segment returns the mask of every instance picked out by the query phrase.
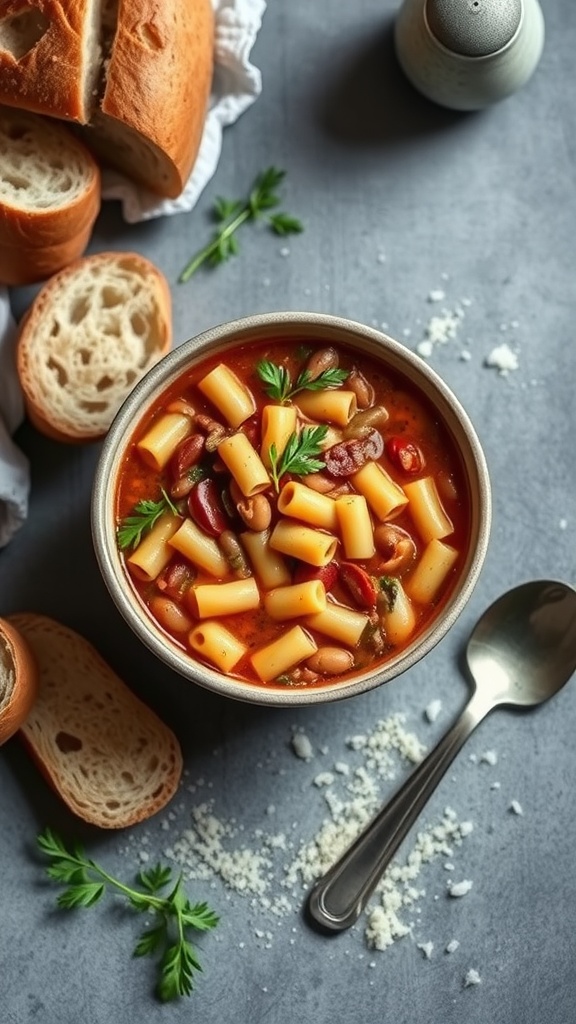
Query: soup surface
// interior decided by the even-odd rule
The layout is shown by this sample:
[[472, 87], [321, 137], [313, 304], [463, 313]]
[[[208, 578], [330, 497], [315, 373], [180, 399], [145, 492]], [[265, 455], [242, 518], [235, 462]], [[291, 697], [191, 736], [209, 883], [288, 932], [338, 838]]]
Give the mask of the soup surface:
[[173, 642], [203, 664], [258, 686], [312, 687], [345, 680], [383, 663], [401, 651], [431, 622], [449, 595], [465, 554], [469, 532], [468, 498], [463, 472], [452, 440], [424, 396], [407, 381], [372, 358], [348, 349], [272, 338], [203, 361], [181, 375], [136, 427], [119, 474], [116, 498], [117, 538], [127, 575], [144, 608]]

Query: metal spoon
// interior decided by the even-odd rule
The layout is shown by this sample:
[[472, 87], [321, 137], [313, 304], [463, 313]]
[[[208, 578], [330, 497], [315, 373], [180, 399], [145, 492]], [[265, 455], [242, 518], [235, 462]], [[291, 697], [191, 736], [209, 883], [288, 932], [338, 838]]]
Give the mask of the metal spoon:
[[501, 706], [532, 707], [540, 704], [560, 690], [576, 669], [576, 590], [558, 581], [541, 580], [522, 584], [502, 596], [489, 607], [475, 626], [466, 648], [467, 664], [475, 684], [472, 696], [453, 726], [421, 763], [393, 798], [374, 818], [343, 855], [313, 887], [308, 898], [308, 911], [314, 921], [333, 931], [344, 930], [355, 923], [398, 847], [407, 834], [454, 758], [477, 725], [495, 708]]

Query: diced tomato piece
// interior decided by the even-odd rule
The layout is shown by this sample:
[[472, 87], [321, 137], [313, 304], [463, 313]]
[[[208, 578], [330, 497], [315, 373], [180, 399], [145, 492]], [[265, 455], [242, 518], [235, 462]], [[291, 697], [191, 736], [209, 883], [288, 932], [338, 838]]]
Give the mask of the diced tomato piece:
[[424, 467], [424, 458], [420, 449], [416, 444], [399, 436], [392, 436], [387, 439], [385, 445], [385, 451], [388, 458], [393, 465], [398, 469], [408, 475], [415, 475], [421, 472]]
[[338, 577], [338, 567], [336, 562], [333, 561], [324, 566], [317, 567], [301, 562], [297, 567], [294, 574], [294, 582], [297, 583], [307, 582], [311, 580], [320, 580], [324, 585], [326, 592], [330, 591], [336, 582]]

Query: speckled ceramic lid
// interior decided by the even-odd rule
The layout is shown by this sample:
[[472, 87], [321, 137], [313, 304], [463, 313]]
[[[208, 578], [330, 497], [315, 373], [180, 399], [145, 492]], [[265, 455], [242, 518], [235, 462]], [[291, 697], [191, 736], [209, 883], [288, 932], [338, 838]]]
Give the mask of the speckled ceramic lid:
[[426, 17], [430, 30], [437, 40], [447, 49], [460, 55], [472, 57], [481, 57], [497, 52], [507, 45], [514, 36], [520, 24], [522, 13], [522, 0], [426, 0]]

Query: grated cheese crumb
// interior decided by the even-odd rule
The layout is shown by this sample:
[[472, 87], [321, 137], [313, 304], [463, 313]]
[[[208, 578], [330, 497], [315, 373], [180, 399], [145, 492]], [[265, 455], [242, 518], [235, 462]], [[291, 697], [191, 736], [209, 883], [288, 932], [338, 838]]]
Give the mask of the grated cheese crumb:
[[472, 968], [467, 971], [464, 980], [464, 987], [475, 986], [481, 984], [482, 979], [479, 973], [476, 969]]
[[292, 747], [296, 756], [306, 761], [313, 759], [314, 751], [311, 743], [307, 735], [303, 732], [295, 732], [292, 738]]
[[523, 815], [523, 809], [521, 805], [517, 800], [513, 800], [510, 805], [510, 809], [514, 814], [519, 815]]
[[482, 754], [480, 758], [480, 762], [486, 763], [492, 766], [496, 765], [498, 758], [496, 751], [492, 750], [487, 750]]
[[448, 883], [448, 891], [451, 897], [461, 897], [467, 894], [471, 889], [473, 885], [473, 881], [466, 879], [454, 884], [451, 880]]
[[460, 944], [458, 940], [452, 938], [447, 944], [445, 948], [445, 952], [449, 954], [453, 953], [459, 948]]
[[425, 716], [429, 722], [434, 722], [437, 718], [442, 708], [442, 703], [440, 699], [435, 699], [430, 702], [425, 709]]
[[501, 376], [507, 376], [509, 372], [517, 370], [519, 366], [519, 361], [517, 355], [506, 342], [492, 349], [485, 360], [485, 366], [497, 369]]
[[425, 959], [431, 959], [432, 954], [434, 947], [434, 943], [430, 941], [422, 943], [417, 943], [417, 948], [422, 951]]

